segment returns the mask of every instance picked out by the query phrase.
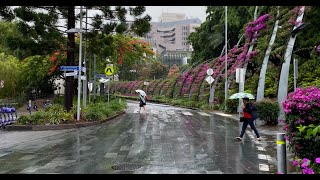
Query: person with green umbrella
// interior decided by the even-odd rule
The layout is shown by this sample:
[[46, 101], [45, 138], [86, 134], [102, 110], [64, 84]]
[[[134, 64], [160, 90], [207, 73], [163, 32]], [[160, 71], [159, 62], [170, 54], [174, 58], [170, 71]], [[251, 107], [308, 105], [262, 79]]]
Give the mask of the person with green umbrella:
[[249, 98], [248, 97], [244, 97], [243, 99], [242, 97], [243, 103], [243, 117], [240, 118], [240, 121], [243, 122], [242, 129], [240, 134], [239, 137], [237, 137], [235, 138], [241, 141], [244, 135], [246, 129], [249, 124], [251, 128], [255, 133], [257, 137], [257, 140], [260, 141], [261, 139], [261, 138], [254, 124], [254, 120], [257, 119], [257, 109], [253, 104], [249, 102]]

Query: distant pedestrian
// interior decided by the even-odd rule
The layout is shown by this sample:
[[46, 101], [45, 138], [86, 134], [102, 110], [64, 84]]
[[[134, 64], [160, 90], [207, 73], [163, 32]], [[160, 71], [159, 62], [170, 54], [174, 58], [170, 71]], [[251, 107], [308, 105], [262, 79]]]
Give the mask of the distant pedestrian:
[[34, 108], [37, 112], [38, 110], [38, 108], [36, 102], [34, 102], [34, 105], [33, 110]]
[[243, 104], [244, 104], [242, 108], [243, 108], [243, 117], [240, 118], [240, 122], [243, 122], [242, 129], [239, 137], [237, 137], [235, 138], [241, 141], [244, 135], [246, 129], [248, 125], [249, 124], [252, 130], [254, 130], [255, 133], [257, 137], [257, 140], [260, 141], [261, 139], [261, 138], [254, 124], [254, 120], [258, 119], [257, 118], [257, 108], [253, 104], [249, 102], [249, 98], [243, 98]]
[[138, 91], [139, 95], [139, 99], [140, 101], [139, 105], [140, 109], [139, 107], [139, 113], [141, 113], [141, 108], [143, 107], [145, 113], [146, 111], [145, 107], [146, 103], [146, 100], [145, 95], [144, 95], [139, 92]]

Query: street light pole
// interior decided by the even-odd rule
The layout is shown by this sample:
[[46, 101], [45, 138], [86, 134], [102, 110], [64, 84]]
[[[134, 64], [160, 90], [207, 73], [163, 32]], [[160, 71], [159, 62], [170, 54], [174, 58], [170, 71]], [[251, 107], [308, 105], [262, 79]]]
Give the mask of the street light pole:
[[[84, 81], [83, 79], [83, 108], [86, 108], [87, 90], [88, 84], [87, 82], [88, 82], [86, 78]], [[85, 47], [84, 58], [83, 65], [85, 69], [84, 71], [84, 75], [87, 79], [86, 67], [87, 55], [87, 41], [85, 43]], [[86, 7], [86, 32], [87, 30], [87, 16], [88, 10]], [[87, 39], [87, 38], [85, 39], [86, 41]], [[82, 14], [82, 11], [81, 12]]]
[[81, 120], [80, 119], [80, 105], [81, 89], [81, 77], [82, 71], [81, 67], [82, 55], [82, 6], [80, 6], [80, 31], [79, 33], [80, 37], [79, 54], [79, 66], [78, 83], [78, 94], [77, 111], [77, 121]]
[[225, 111], [227, 108], [227, 102], [228, 90], [228, 86], [227, 71], [227, 53], [228, 55], [227, 46], [227, 6], [225, 6]]

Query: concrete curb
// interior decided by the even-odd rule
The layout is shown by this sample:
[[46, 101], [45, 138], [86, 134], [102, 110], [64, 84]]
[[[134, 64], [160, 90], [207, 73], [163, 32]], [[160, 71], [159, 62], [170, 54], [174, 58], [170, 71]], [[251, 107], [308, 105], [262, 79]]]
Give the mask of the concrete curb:
[[9, 131], [36, 131], [55, 130], [60, 130], [78, 128], [91, 126], [98, 125], [104, 123], [110, 123], [110, 121], [123, 114], [125, 114], [125, 111], [124, 111], [119, 112], [119, 113], [104, 120], [98, 121], [88, 122], [84, 123], [70, 124], [49, 125], [9, 125], [5, 126], [4, 130]]

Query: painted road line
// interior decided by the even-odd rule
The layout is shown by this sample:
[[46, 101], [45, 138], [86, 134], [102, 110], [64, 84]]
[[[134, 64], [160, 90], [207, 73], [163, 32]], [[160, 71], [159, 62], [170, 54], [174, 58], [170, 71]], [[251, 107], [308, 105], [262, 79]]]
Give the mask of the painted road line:
[[174, 111], [170, 110], [168, 110], [167, 113], [169, 115], [174, 115], [176, 113]]
[[211, 116], [209, 114], [202, 112], [198, 112], [200, 115], [205, 116]]
[[231, 117], [232, 115], [227, 114], [223, 113], [213, 113], [215, 114], [227, 117]]
[[265, 160], [267, 160], [267, 156], [263, 154], [258, 154], [258, 159]]
[[189, 112], [181, 112], [185, 115], [189, 115], [193, 116], [194, 115]]
[[257, 149], [260, 151], [266, 151], [263, 147], [259, 146], [257, 146]]
[[269, 171], [269, 166], [266, 164], [259, 164], [259, 170], [262, 171]]

